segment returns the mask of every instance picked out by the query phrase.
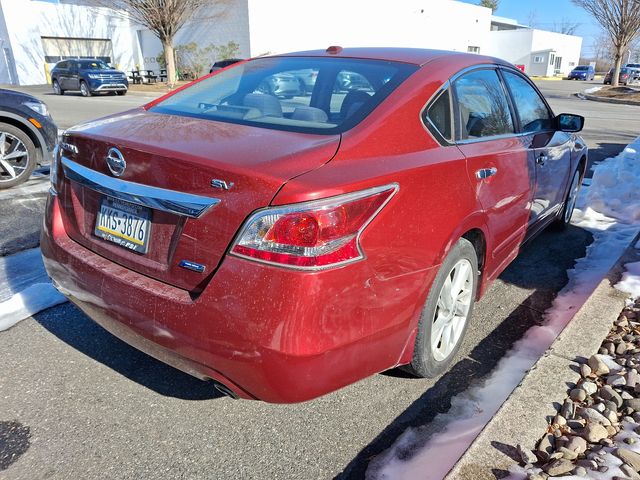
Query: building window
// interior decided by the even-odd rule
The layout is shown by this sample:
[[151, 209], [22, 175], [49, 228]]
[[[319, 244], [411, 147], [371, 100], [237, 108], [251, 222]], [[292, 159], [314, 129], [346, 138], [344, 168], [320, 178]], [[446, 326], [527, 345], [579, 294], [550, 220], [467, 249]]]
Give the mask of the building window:
[[533, 57], [533, 63], [539, 63], [537, 64], [544, 63], [544, 57], [539, 55], [537, 55]]
[[466, 50], [470, 53], [474, 53], [479, 54], [480, 52], [480, 47], [476, 46], [468, 46], [468, 50]]
[[551, 53], [549, 57], [550, 58], [549, 65], [554, 65], [555, 61], [555, 54], [553, 53]]
[[570, 67], [574, 67], [575, 66], [575, 62], [569, 62], [568, 66]]

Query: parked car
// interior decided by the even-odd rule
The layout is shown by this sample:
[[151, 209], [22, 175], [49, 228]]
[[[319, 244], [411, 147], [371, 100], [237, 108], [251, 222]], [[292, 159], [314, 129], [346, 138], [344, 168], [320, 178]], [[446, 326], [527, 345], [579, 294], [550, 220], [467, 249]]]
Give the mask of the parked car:
[[[632, 69], [633, 68], [622, 67], [619, 74], [618, 81], [618, 85], [627, 85], [640, 77], [640, 70]], [[604, 77], [603, 84], [611, 84], [615, 68], [611, 68]]]
[[51, 75], [52, 87], [55, 94], [62, 95], [67, 91], [80, 91], [83, 96], [87, 97], [99, 93], [114, 93], [120, 95], [126, 95], [128, 88], [128, 81], [127, 76], [124, 72], [114, 69], [104, 62], [96, 59], [69, 59], [58, 62], [51, 71]]
[[[232, 396], [275, 402], [299, 402], [323, 395], [367, 376], [401, 365], [417, 376], [432, 377], [444, 371], [453, 363], [470, 323], [475, 302], [531, 238], [550, 225], [564, 226], [569, 223], [587, 163], [587, 146], [577, 134], [585, 118], [569, 114], [555, 115], [536, 86], [513, 66], [501, 60], [479, 55], [416, 49], [331, 49], [252, 59], [240, 67], [236, 65], [132, 111], [66, 130], [56, 160], [41, 242], [45, 266], [55, 286], [99, 324], [132, 345], [199, 378], [213, 380], [218, 389]], [[269, 76], [306, 69], [320, 72], [312, 94], [290, 102], [256, 90]], [[371, 91], [333, 92], [335, 81], [343, 71], [359, 73], [371, 86]]]
[[218, 61], [214, 63], [210, 69], [209, 73], [213, 73], [215, 71], [219, 70], [236, 63], [243, 61], [243, 59], [231, 58], [233, 59], [227, 59]]
[[593, 66], [589, 65], [579, 65], [572, 70], [568, 75], [568, 79], [585, 80], [593, 80], [595, 76], [595, 70]]
[[0, 89], [0, 189], [6, 189], [24, 182], [28, 179], [37, 165], [50, 163], [54, 147], [57, 141], [57, 128], [52, 119], [45, 103], [30, 95], [12, 90]]
[[258, 86], [256, 92], [267, 94], [278, 97], [290, 99], [296, 96], [304, 95], [306, 92], [305, 86], [302, 84], [297, 76], [288, 72], [279, 72], [265, 78]]

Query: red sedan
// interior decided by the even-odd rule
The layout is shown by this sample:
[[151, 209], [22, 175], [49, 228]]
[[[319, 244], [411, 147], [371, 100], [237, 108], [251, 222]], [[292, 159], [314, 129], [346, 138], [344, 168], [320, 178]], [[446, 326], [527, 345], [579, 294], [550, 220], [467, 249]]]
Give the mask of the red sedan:
[[[585, 119], [571, 114], [554, 115], [542, 95], [524, 74], [501, 60], [469, 54], [413, 49], [332, 49], [260, 58], [233, 65], [137, 109], [77, 126], [66, 131], [56, 153], [42, 239], [45, 265], [56, 287], [95, 321], [120, 338], [163, 361], [200, 378], [214, 381], [218, 388], [231, 396], [275, 402], [297, 402], [314, 398], [378, 372], [402, 365], [418, 376], [437, 376], [451, 364], [471, 323], [473, 304], [517, 254], [524, 242], [550, 224], [565, 225], [569, 221], [587, 161], [587, 147], [578, 135]], [[271, 79], [311, 70], [317, 77], [312, 89], [288, 99], [274, 97], [261, 87]], [[342, 88], [338, 80], [348, 75], [362, 79], [351, 88]]]

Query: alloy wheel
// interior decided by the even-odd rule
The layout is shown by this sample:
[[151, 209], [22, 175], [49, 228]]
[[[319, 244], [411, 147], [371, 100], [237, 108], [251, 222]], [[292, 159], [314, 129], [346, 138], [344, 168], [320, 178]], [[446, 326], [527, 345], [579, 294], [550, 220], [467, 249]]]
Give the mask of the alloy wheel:
[[468, 259], [460, 259], [453, 267], [447, 276], [438, 297], [436, 310], [433, 318], [430, 338], [432, 354], [436, 361], [443, 361], [449, 357], [456, 347], [465, 329], [472, 300], [474, 276], [471, 264]]
[[14, 180], [22, 175], [27, 169], [29, 165], [29, 153], [25, 144], [17, 137], [7, 132], [0, 131], [0, 182], [8, 182]]
[[61, 90], [60, 89], [59, 83], [56, 81], [54, 81], [53, 84], [53, 88], [54, 92], [56, 95], [60, 95]]

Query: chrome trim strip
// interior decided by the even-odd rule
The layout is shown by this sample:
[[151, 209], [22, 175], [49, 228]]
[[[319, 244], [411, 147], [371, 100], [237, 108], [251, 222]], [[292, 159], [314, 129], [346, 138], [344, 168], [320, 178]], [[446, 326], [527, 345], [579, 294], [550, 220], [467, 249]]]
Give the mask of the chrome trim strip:
[[62, 157], [62, 165], [65, 176], [69, 179], [85, 187], [108, 196], [146, 207], [192, 218], [199, 218], [211, 208], [217, 205], [220, 201], [219, 199], [175, 191], [122, 180], [105, 175], [83, 166], [65, 157]]
[[127, 86], [122, 83], [116, 83], [118, 84], [101, 85], [97, 87], [94, 91], [109, 91], [126, 90]]

